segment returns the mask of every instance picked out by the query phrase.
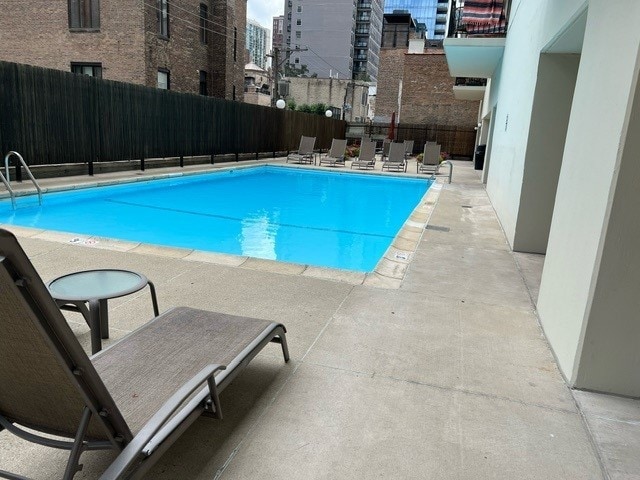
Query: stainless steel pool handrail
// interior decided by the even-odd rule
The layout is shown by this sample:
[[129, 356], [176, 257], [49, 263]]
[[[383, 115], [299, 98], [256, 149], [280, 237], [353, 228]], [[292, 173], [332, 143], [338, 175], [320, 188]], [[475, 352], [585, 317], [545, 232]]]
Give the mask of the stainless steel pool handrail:
[[[10, 151], [4, 158], [5, 167], [5, 171], [6, 179], [3, 175], [3, 182], [8, 189], [10, 193], [12, 200], [12, 204], [15, 209], [15, 195], [13, 191], [9, 185], [10, 180], [9, 167], [9, 160], [12, 155], [17, 157], [20, 163], [24, 168], [27, 174], [37, 190], [39, 205], [43, 204], [42, 203], [42, 191], [40, 187], [26, 163], [23, 158], [18, 152], [14, 151]], [[20, 168], [20, 166], [16, 164], [16, 169]]]
[[12, 189], [9, 183], [0, 170], [0, 178], [5, 186], [9, 192], [12, 204], [12, 208], [15, 210], [16, 206], [15, 199], [15, 194]]

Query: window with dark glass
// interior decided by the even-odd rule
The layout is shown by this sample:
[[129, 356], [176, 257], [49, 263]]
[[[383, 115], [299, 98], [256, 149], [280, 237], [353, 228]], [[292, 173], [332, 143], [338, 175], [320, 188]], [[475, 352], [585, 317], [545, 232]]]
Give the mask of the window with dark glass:
[[199, 75], [199, 93], [202, 95], [207, 96], [207, 72], [202, 70], [200, 70]]
[[71, 72], [77, 74], [82, 74], [98, 78], [102, 78], [102, 63], [75, 62], [71, 62]]
[[200, 37], [201, 43], [206, 44], [208, 43], [207, 27], [208, 13], [208, 7], [204, 4], [200, 4]]
[[168, 0], [157, 0], [158, 8], [158, 21], [159, 27], [158, 34], [163, 37], [169, 37], [169, 9]]
[[234, 63], [237, 59], [237, 29], [238, 28], [234, 27], [233, 40], [233, 57]]
[[69, 29], [100, 29], [100, 17], [99, 0], [68, 0], [68, 7]]

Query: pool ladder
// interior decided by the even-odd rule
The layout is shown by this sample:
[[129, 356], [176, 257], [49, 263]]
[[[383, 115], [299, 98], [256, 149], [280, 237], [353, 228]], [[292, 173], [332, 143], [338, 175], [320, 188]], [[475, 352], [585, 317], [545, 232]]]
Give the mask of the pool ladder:
[[20, 165], [16, 165], [16, 169], [19, 169], [21, 164], [24, 169], [37, 190], [39, 205], [42, 205], [42, 191], [40, 187], [23, 158], [18, 152], [11, 151], [4, 157], [5, 171], [5, 176], [0, 171], [0, 178], [9, 192], [11, 199], [13, 209], [17, 208], [16, 207], [15, 193], [10, 185], [9, 160], [12, 155], [18, 158]]

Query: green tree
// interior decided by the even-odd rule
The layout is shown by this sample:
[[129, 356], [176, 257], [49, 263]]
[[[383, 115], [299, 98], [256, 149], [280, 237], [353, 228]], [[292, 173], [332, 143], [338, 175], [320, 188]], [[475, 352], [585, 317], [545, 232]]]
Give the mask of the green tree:
[[297, 109], [298, 111], [306, 113], [313, 113], [313, 111], [310, 105], [306, 104], [301, 104]]
[[298, 67], [293, 66], [287, 63], [284, 66], [284, 72], [286, 77], [300, 77], [308, 75], [309, 70], [306, 64], [302, 64]]
[[287, 102], [287, 108], [291, 110], [295, 111], [297, 106], [296, 103], [294, 99], [289, 99]]

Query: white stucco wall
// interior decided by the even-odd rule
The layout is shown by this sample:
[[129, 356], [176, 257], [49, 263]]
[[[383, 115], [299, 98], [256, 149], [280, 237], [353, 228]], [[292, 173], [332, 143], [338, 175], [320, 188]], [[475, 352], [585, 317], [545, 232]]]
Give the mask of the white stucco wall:
[[509, 242], [513, 246], [521, 197], [525, 157], [540, 54], [545, 46], [558, 36], [585, 7], [585, 0], [568, 0], [561, 2], [550, 0], [520, 0], [512, 4], [508, 35], [503, 59], [492, 78], [491, 90], [487, 108], [496, 107], [493, 129], [490, 168], [487, 179], [487, 190]]
[[[640, 396], [640, 382], [637, 375], [638, 351], [637, 302], [629, 289], [637, 287], [637, 274], [625, 275], [625, 279], [635, 285], [621, 285], [615, 282], [616, 272], [640, 268], [640, 257], [637, 246], [629, 244], [629, 239], [636, 241], [638, 226], [610, 223], [610, 218], [617, 218], [612, 206], [623, 209], [617, 222], [629, 221], [638, 190], [624, 186], [636, 196], [614, 202], [621, 159], [626, 155], [629, 162], [637, 162], [637, 145], [632, 146], [633, 152], [625, 151], [626, 130], [630, 113], [629, 105], [635, 89], [640, 32], [636, 22], [640, 15], [640, 2], [633, 0], [590, 0], [585, 36], [557, 192], [555, 207], [538, 303], [541, 322], [565, 375], [574, 386]], [[636, 179], [638, 168], [629, 170]]]

